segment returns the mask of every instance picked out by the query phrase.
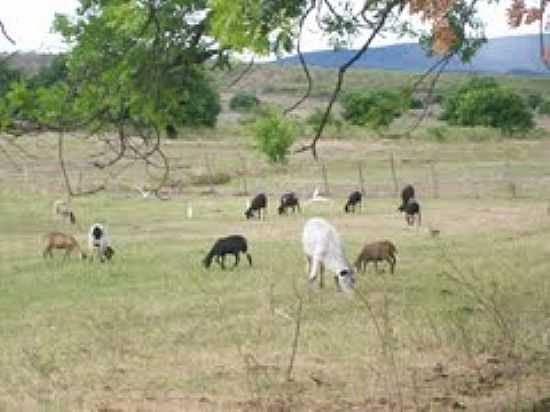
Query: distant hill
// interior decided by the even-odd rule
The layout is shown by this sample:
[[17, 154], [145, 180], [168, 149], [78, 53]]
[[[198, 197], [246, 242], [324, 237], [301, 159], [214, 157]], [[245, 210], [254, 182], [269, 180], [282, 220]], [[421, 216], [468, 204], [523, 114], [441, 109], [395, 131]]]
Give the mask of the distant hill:
[[22, 52], [20, 53], [16, 53], [12, 55], [3, 53], [0, 53], [0, 60], [7, 58], [7, 63], [11, 66], [20, 70], [26, 73], [31, 74], [37, 73], [41, 68], [49, 64], [56, 55], [54, 54], [47, 54], [31, 52]]
[[[539, 35], [524, 35], [490, 39], [478, 52], [469, 64], [464, 65], [457, 59], [453, 59], [447, 67], [447, 71], [462, 71], [502, 74], [541, 75], [550, 75], [550, 71], [543, 65], [539, 58]], [[427, 57], [422, 49], [415, 42], [369, 49], [353, 66], [353, 68], [364, 68], [409, 71], [424, 71], [437, 61], [438, 57]], [[320, 51], [304, 53], [305, 60], [309, 65], [328, 68], [337, 68], [355, 54], [355, 50], [325, 50]], [[283, 65], [294, 65], [299, 64], [299, 58], [295, 55], [276, 61]], [[546, 39], [550, 44], [550, 34]]]

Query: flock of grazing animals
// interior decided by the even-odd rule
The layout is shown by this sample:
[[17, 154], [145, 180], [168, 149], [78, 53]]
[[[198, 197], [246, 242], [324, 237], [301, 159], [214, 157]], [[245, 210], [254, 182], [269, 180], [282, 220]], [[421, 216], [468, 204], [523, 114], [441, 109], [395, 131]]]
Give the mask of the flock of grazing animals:
[[[326, 219], [316, 218], [311, 218], [306, 223], [303, 230], [302, 243], [307, 262], [307, 270], [310, 283], [314, 282], [319, 274], [320, 286], [324, 288], [324, 275], [325, 267], [334, 273], [337, 290], [348, 292], [352, 290], [355, 282], [354, 270], [365, 272], [368, 263], [373, 262], [378, 273], [378, 262], [385, 261], [389, 264], [391, 273], [395, 271], [397, 249], [393, 243], [387, 240], [366, 244], [361, 251], [352, 267], [346, 259], [341, 238], [334, 227]], [[203, 261], [204, 267], [209, 268], [214, 258], [221, 268], [225, 270], [225, 255], [230, 254], [235, 256], [234, 268], [238, 265], [240, 260], [239, 254], [244, 252], [251, 267], [252, 259], [249, 253], [247, 240], [241, 235], [232, 235], [217, 240]], [[404, 213], [407, 224], [421, 224], [420, 205], [415, 198], [415, 191], [413, 185], [407, 185], [401, 192], [402, 203], [397, 209]], [[267, 207], [267, 197], [263, 192], [254, 197], [244, 213], [247, 220], [256, 216], [259, 220], [264, 220]], [[301, 212], [299, 200], [295, 192], [286, 192], [281, 196], [278, 211], [279, 215], [287, 214], [289, 210]], [[345, 213], [355, 213], [358, 204], [361, 208], [362, 192], [355, 191], [350, 194], [344, 207]]]
[[[309, 282], [313, 283], [319, 274], [320, 286], [324, 288], [324, 274], [325, 268], [333, 272], [337, 290], [347, 292], [352, 291], [355, 283], [354, 270], [365, 272], [368, 263], [373, 262], [378, 272], [378, 262], [385, 261], [389, 264], [391, 273], [395, 271], [397, 249], [391, 241], [384, 240], [364, 245], [353, 266], [349, 264], [344, 252], [343, 243], [336, 229], [327, 221], [321, 218], [311, 218], [304, 225], [302, 243], [306, 259]], [[208, 269], [214, 260], [225, 270], [225, 255], [234, 255], [234, 268], [240, 263], [240, 253], [245, 255], [251, 267], [253, 259], [248, 251], [248, 242], [243, 235], [229, 235], [216, 241], [201, 263]], [[90, 227], [88, 234], [88, 244], [91, 258], [96, 257], [102, 262], [111, 259], [114, 254], [109, 234], [103, 225], [96, 223]], [[87, 258], [74, 237], [60, 232], [50, 232], [46, 237], [46, 246], [42, 255], [53, 257], [52, 249], [65, 249], [64, 258], [68, 258], [75, 249], [83, 260]], [[401, 192], [401, 204], [397, 209], [404, 214], [408, 225], [421, 224], [420, 204], [415, 198], [415, 191], [413, 185], [406, 185]], [[247, 220], [256, 216], [259, 220], [264, 220], [267, 207], [267, 197], [263, 192], [254, 197], [244, 214]], [[301, 212], [299, 199], [295, 192], [287, 192], [281, 196], [278, 211], [279, 215], [288, 214], [289, 210]], [[56, 201], [54, 205], [54, 213], [65, 221], [69, 220], [72, 224], [76, 224], [76, 218], [68, 203], [64, 201]], [[357, 205], [361, 206], [363, 196], [360, 191], [350, 193], [344, 207], [345, 213], [355, 213]]]
[[[110, 237], [103, 225], [96, 223], [90, 227], [88, 234], [88, 245], [90, 252], [90, 259], [97, 257], [102, 263], [106, 260], [111, 260], [115, 253], [111, 245]], [[53, 230], [46, 235], [45, 247], [43, 251], [43, 258], [49, 257], [53, 258], [53, 249], [65, 250], [64, 259], [68, 258], [74, 250], [78, 251], [80, 259], [87, 259], [88, 255], [83, 251], [74, 236]], [[54, 202], [54, 215], [61, 218], [65, 223], [68, 219], [71, 224], [76, 224], [76, 217], [68, 202], [61, 200]]]

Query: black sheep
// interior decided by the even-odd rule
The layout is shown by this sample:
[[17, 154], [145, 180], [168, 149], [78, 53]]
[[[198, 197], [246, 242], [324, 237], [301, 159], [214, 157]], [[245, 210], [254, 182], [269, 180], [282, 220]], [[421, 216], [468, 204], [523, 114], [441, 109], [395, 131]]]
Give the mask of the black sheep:
[[235, 257], [235, 262], [233, 266], [234, 267], [238, 265], [240, 260], [239, 254], [243, 252], [246, 256], [250, 266], [252, 266], [252, 260], [251, 256], [248, 252], [247, 241], [242, 235], [232, 235], [227, 237], [218, 239], [214, 244], [207, 256], [203, 259], [203, 263], [206, 268], [209, 268], [214, 257], [222, 269], [226, 269], [224, 263], [226, 254], [233, 254]]
[[417, 225], [420, 226], [421, 224], [421, 210], [420, 205], [415, 198], [410, 198], [404, 206], [403, 210], [405, 213], [405, 218], [408, 225], [413, 225], [415, 221], [416, 215], [418, 216]]
[[399, 212], [404, 212], [405, 207], [407, 203], [410, 199], [415, 197], [415, 190], [413, 186], [409, 184], [410, 185], [407, 185], [402, 189], [401, 194], [402, 203], [398, 208]]
[[300, 212], [301, 211], [298, 197], [296, 195], [294, 192], [287, 192], [281, 196], [280, 203], [278, 210], [279, 215], [286, 213], [288, 208], [292, 208], [292, 212], [295, 213], [296, 209]]
[[362, 202], [362, 193], [358, 191], [353, 191], [348, 197], [348, 199], [344, 209], [346, 213], [350, 213], [351, 212], [355, 213], [355, 207], [357, 204]]
[[[267, 198], [264, 193], [260, 193], [255, 196], [251, 203], [250, 207], [245, 211], [245, 215], [248, 220], [254, 217], [256, 210], [258, 213], [258, 218], [260, 219], [265, 218], [265, 210], [267, 206]], [[263, 214], [261, 213], [263, 208]]]

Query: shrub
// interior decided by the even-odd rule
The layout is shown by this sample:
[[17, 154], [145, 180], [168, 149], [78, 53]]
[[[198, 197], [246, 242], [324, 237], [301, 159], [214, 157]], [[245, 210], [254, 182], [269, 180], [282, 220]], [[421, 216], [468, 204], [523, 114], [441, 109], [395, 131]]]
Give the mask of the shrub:
[[265, 112], [263, 116], [257, 119], [254, 125], [255, 138], [259, 149], [273, 162], [285, 162], [288, 154], [289, 147], [294, 143], [296, 135], [297, 127], [295, 123], [283, 117], [281, 113], [273, 108]]
[[544, 100], [544, 102], [540, 105], [539, 109], [539, 113], [542, 114], [546, 115], [550, 115], [550, 100]]
[[232, 110], [239, 111], [250, 111], [255, 108], [260, 104], [260, 101], [255, 94], [243, 92], [241, 92], [234, 95], [230, 100], [229, 105]]
[[[322, 120], [325, 113], [325, 111], [318, 108], [316, 108], [314, 112], [309, 115], [306, 119], [306, 124], [313, 128], [314, 130], [318, 130], [320, 126]], [[342, 129], [342, 121], [336, 118], [330, 113], [327, 119], [326, 126], [334, 126], [338, 132]]]
[[197, 71], [182, 84], [182, 93], [183, 99], [181, 99], [180, 104], [174, 116], [179, 125], [190, 127], [201, 127], [199, 126], [214, 127], [216, 124], [217, 118], [221, 110], [221, 106], [218, 92], [204, 73]]
[[410, 98], [398, 92], [385, 90], [372, 92], [355, 91], [344, 95], [341, 103], [343, 108], [342, 116], [345, 120], [354, 125], [364, 126], [366, 125], [376, 129], [389, 126], [393, 120], [401, 115], [410, 105]]
[[506, 134], [511, 134], [528, 130], [534, 127], [533, 115], [522, 98], [510, 90], [500, 87], [493, 78], [474, 78], [459, 90], [444, 101], [441, 119], [445, 120], [454, 125], [469, 126], [485, 126], [499, 129]]
[[544, 100], [542, 96], [538, 93], [532, 93], [527, 96], [526, 101], [527, 105], [534, 111], [538, 109], [544, 102]]
[[424, 102], [421, 99], [414, 97], [410, 99], [410, 109], [422, 109], [426, 106], [424, 106]]

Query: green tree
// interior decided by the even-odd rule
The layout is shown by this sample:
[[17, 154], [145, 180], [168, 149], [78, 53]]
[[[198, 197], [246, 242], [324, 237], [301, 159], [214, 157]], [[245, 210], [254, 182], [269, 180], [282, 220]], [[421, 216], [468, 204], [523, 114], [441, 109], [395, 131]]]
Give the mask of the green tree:
[[232, 97], [229, 103], [229, 107], [233, 110], [238, 111], [250, 111], [256, 108], [260, 103], [260, 101], [256, 95], [257, 94], [246, 92], [239, 92]]
[[285, 118], [278, 110], [272, 109], [267, 109], [261, 117], [257, 119], [254, 125], [254, 133], [258, 148], [273, 162], [285, 162], [288, 155], [288, 150], [295, 140], [297, 132], [297, 127], [294, 122]]
[[451, 124], [465, 126], [483, 126], [496, 128], [509, 135], [520, 132], [524, 132], [534, 127], [533, 116], [526, 103], [521, 97], [512, 91], [501, 87], [493, 78], [474, 78], [454, 94], [445, 100], [443, 106], [442, 119], [446, 120]]
[[389, 126], [393, 120], [399, 117], [406, 110], [410, 107], [410, 99], [406, 94], [388, 90], [367, 92], [361, 91], [350, 92], [343, 97], [341, 102], [343, 110], [342, 117], [351, 124], [361, 126], [368, 126], [376, 130]]
[[534, 111], [538, 110], [540, 106], [544, 103], [544, 99], [540, 93], [531, 93], [527, 96], [526, 101], [527, 105]]
[[66, 80], [68, 72], [65, 55], [61, 54], [56, 56], [45, 66], [40, 69], [37, 74], [31, 77], [28, 82], [30, 87], [36, 88], [41, 87], [48, 87]]
[[10, 84], [15, 81], [21, 80], [22, 77], [21, 72], [11, 67], [9, 60], [11, 59], [2, 58], [4, 59], [0, 59], [0, 98], [2, 98], [8, 90], [10, 88]]
[[107, 2], [88, 0], [82, 0], [77, 19], [72, 20], [65, 16], [57, 15], [55, 22], [55, 28], [73, 48], [67, 56], [66, 64], [68, 71], [67, 81], [70, 85], [68, 98], [75, 109], [72, 113], [78, 115], [78, 120], [96, 128], [100, 125], [107, 127], [128, 124], [148, 130], [162, 130], [169, 126], [214, 126], [220, 109], [219, 98], [209, 79], [205, 66], [216, 55], [221, 65], [226, 55], [219, 48], [213, 47], [209, 39], [205, 39], [206, 23], [197, 17], [198, 10], [205, 10], [206, 2], [200, 0], [151, 2], [116, 0]]

